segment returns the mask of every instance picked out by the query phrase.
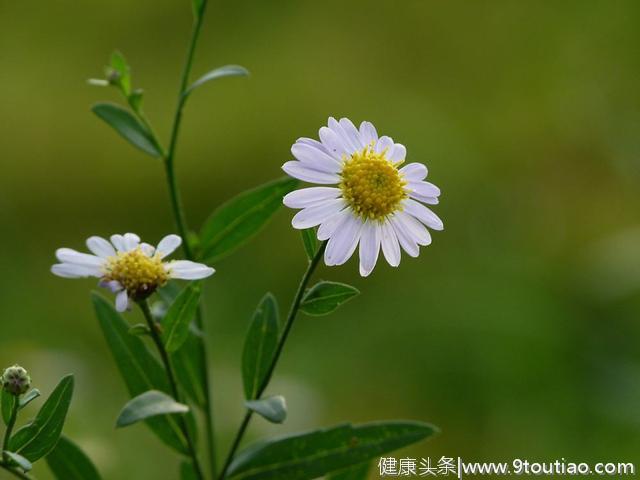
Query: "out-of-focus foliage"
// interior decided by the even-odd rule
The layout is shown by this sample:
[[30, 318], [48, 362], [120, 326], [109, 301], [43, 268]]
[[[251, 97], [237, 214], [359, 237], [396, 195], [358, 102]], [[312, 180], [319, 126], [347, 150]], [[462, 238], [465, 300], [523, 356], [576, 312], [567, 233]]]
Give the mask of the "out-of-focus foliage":
[[[252, 71], [249, 80], [212, 82], [189, 99], [176, 161], [191, 228], [196, 232], [215, 207], [242, 191], [281, 176], [280, 165], [290, 159], [289, 146], [300, 136], [313, 136], [329, 115], [366, 119], [408, 148], [408, 160], [424, 161], [444, 195], [435, 210], [445, 220], [445, 229], [417, 259], [404, 258], [398, 270], [380, 263], [370, 278], [359, 279], [356, 262], [319, 272], [320, 279], [348, 282], [363, 292], [330, 317], [299, 317], [269, 392], [286, 396], [289, 416], [284, 426], [255, 421], [249, 437], [306, 430], [342, 422], [404, 417], [434, 422], [443, 434], [406, 452], [414, 456], [460, 456], [468, 460], [638, 460], [640, 391], [640, 214], [640, 56], [640, 5], [633, 0], [544, 2], [290, 1], [211, 2], [192, 81], [215, 66], [238, 62]], [[64, 282], [48, 273], [55, 248], [61, 245], [77, 248], [88, 235], [134, 230], [147, 238], [159, 238], [173, 228], [161, 164], [116, 137], [88, 109], [98, 100], [118, 101], [117, 92], [86, 85], [85, 79], [102, 75], [104, 60], [116, 48], [125, 54], [137, 86], [145, 89], [145, 110], [159, 136], [167, 137], [192, 16], [189, 2], [111, 0], [103, 3], [62, 1], [37, 3], [3, 2], [0, 6], [2, 148], [0, 184], [0, 302], [2, 309], [1, 365], [19, 361], [30, 369], [39, 388], [50, 392], [63, 374], [76, 371], [76, 392], [65, 430], [94, 460], [105, 479], [162, 477], [177, 470], [177, 459], [143, 427], [114, 431], [114, 420], [128, 397], [93, 314], [88, 290], [92, 281]], [[217, 272], [203, 289], [213, 349], [215, 402], [224, 453], [242, 415], [243, 394], [240, 367], [243, 340], [256, 304], [270, 290], [286, 306], [307, 263], [299, 233], [288, 227], [292, 213], [283, 209], [253, 242], [215, 264]], [[47, 480], [46, 465], [35, 465], [35, 476]], [[142, 321], [136, 311], [126, 316], [131, 324]]]

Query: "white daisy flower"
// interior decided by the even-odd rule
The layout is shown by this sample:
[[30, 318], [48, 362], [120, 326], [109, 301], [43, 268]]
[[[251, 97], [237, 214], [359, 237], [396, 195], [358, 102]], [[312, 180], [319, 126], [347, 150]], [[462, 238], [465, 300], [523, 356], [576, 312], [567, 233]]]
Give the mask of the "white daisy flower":
[[103, 238], [95, 236], [90, 237], [85, 243], [92, 254], [81, 253], [69, 248], [61, 248], [56, 251], [56, 257], [61, 262], [50, 267], [53, 274], [65, 278], [78, 278], [95, 277], [100, 278], [100, 286], [110, 289], [116, 296], [116, 309], [121, 312], [129, 308], [130, 302], [146, 298], [158, 288], [163, 286], [171, 279], [198, 280], [214, 274], [214, 269], [203, 264], [185, 260], [163, 261], [166, 257], [175, 251], [182, 243], [182, 239], [176, 235], [168, 235], [161, 240], [157, 247], [141, 242], [138, 235], [131, 233], [121, 235], [117, 234], [110, 237], [110, 242]]
[[287, 194], [283, 201], [286, 206], [300, 210], [291, 220], [295, 229], [306, 229], [318, 226], [317, 238], [322, 241], [328, 240], [324, 256], [325, 262], [329, 266], [343, 264], [350, 258], [359, 243], [360, 274], [367, 277], [376, 265], [380, 248], [388, 263], [394, 267], [400, 264], [401, 248], [412, 257], [418, 257], [420, 245], [425, 246], [431, 244], [431, 236], [426, 227], [436, 230], [443, 230], [443, 222], [424, 204], [437, 205], [440, 189], [431, 183], [424, 181], [427, 175], [427, 167], [420, 163], [410, 163], [400, 168], [406, 157], [406, 148], [387, 136], [378, 137], [375, 127], [370, 122], [362, 122], [358, 130], [350, 120], [329, 118], [327, 127], [319, 128], [319, 141], [307, 138], [299, 138], [290, 150], [297, 160], [286, 162], [282, 168], [288, 175], [306, 182], [324, 185], [336, 185], [305, 188]]

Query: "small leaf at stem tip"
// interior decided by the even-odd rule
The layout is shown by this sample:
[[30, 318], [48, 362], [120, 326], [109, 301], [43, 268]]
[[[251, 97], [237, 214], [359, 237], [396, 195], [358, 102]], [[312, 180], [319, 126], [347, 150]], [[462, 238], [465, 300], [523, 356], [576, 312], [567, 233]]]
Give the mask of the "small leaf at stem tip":
[[299, 182], [289, 177], [283, 177], [242, 193], [228, 201], [215, 210], [203, 226], [200, 234], [202, 259], [212, 263], [228, 255], [255, 236], [267, 223], [279, 209], [282, 205], [282, 197], [296, 188]]
[[329, 428], [260, 441], [250, 445], [236, 455], [228, 470], [229, 477], [244, 480], [295, 480], [312, 479], [369, 461], [381, 455], [420, 441], [436, 433], [438, 429], [424, 422], [398, 421], [375, 422], [359, 425], [345, 424]]
[[33, 467], [30, 461], [24, 457], [16, 453], [8, 451], [4, 451], [4, 454], [8, 457], [26, 472], [30, 471]]
[[131, 94], [131, 87], [130, 68], [122, 54], [118, 51], [114, 51], [111, 56], [110, 67], [112, 70], [110, 73], [113, 78], [109, 78], [109, 81], [119, 87], [126, 98]]
[[301, 235], [305, 251], [309, 260], [313, 259], [317, 251], [318, 247], [318, 242], [316, 236], [316, 232], [315, 228], [311, 228], [307, 229], [301, 230]]
[[150, 330], [148, 326], [145, 324], [139, 323], [134, 325], [129, 328], [128, 333], [132, 335], [146, 335], [150, 334]]
[[60, 436], [71, 401], [74, 385], [73, 375], [68, 375], [62, 378], [54, 390], [43, 404], [34, 420], [16, 431], [9, 441], [9, 450], [21, 455], [30, 461], [34, 462], [50, 453], [54, 448]]
[[52, 473], [57, 480], [100, 480], [100, 476], [96, 468], [91, 460], [83, 451], [80, 447], [64, 436], [62, 435], [53, 451], [46, 457], [46, 461]]
[[336, 310], [339, 306], [360, 293], [357, 289], [346, 284], [335, 282], [324, 281], [318, 283], [309, 289], [303, 297], [300, 309], [305, 313], [309, 315], [316, 316], [326, 315]]
[[178, 350], [184, 343], [188, 337], [190, 325], [195, 315], [198, 308], [201, 292], [200, 286], [196, 283], [192, 283], [179, 294], [169, 308], [163, 320], [163, 341], [168, 352], [172, 353]]
[[286, 419], [287, 413], [287, 408], [285, 398], [282, 396], [272, 396], [257, 400], [246, 401], [245, 404], [247, 408], [257, 413], [267, 420], [273, 423], [282, 423]]
[[221, 78], [232, 76], [249, 76], [250, 74], [246, 68], [238, 65], [226, 65], [215, 69], [205, 74], [188, 87], [184, 94], [185, 97], [197, 88], [208, 82]]
[[109, 103], [101, 103], [93, 106], [92, 111], [100, 118], [112, 127], [119, 134], [133, 145], [148, 154], [155, 157], [160, 157], [161, 153], [159, 149], [151, 135], [143, 125], [127, 110], [117, 105]]
[[189, 409], [188, 406], [177, 402], [170, 396], [162, 392], [155, 390], [150, 390], [130, 400], [123, 408], [120, 413], [116, 422], [116, 427], [118, 428], [127, 426], [148, 418], [160, 415], [188, 413]]
[[37, 398], [41, 395], [41, 392], [37, 389], [35, 388], [31, 390], [20, 399], [19, 404], [19, 409], [23, 409], [25, 407], [31, 402]]

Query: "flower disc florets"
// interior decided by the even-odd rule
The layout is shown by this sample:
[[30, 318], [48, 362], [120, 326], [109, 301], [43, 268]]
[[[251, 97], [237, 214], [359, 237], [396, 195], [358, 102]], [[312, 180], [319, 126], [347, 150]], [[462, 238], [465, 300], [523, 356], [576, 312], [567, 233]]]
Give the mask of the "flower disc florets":
[[31, 379], [27, 371], [22, 367], [17, 364], [6, 369], [5, 370], [2, 376], [2, 385], [5, 390], [13, 395], [23, 395], [30, 387], [31, 383]]
[[372, 147], [368, 146], [363, 149], [354, 153], [344, 164], [341, 173], [342, 182], [338, 185], [342, 191], [342, 195], [354, 212], [364, 219], [381, 220], [399, 209], [402, 200], [408, 197], [404, 188], [407, 183], [399, 173], [397, 167], [386, 159], [385, 152], [376, 153]]
[[139, 247], [131, 251], [125, 252], [118, 252], [116, 256], [109, 257], [105, 263], [105, 281], [116, 281], [126, 290], [131, 298], [136, 299], [143, 299], [153, 293], [156, 289], [165, 285], [169, 279], [169, 275], [159, 254], [149, 256]]

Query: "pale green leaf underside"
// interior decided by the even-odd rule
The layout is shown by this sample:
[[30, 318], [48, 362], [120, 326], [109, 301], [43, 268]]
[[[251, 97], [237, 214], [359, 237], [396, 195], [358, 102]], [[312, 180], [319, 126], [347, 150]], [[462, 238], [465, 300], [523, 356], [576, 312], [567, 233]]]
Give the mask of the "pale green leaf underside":
[[244, 67], [237, 65], [226, 65], [215, 69], [205, 74], [188, 87], [184, 94], [185, 97], [189, 95], [192, 91], [206, 83], [221, 78], [232, 76], [249, 76], [249, 71]]
[[189, 406], [177, 402], [170, 396], [162, 392], [156, 390], [152, 390], [144, 393], [132, 399], [124, 406], [119, 415], [116, 422], [116, 427], [124, 427], [155, 416], [171, 414], [185, 413], [189, 411]]
[[284, 396], [272, 396], [257, 400], [246, 401], [245, 404], [249, 409], [257, 413], [267, 420], [273, 423], [282, 423], [286, 418], [287, 412], [286, 402]]
[[4, 451], [4, 454], [16, 463], [20, 468], [26, 472], [31, 470], [33, 466], [31, 462], [23, 456], [13, 452], [8, 451]]

